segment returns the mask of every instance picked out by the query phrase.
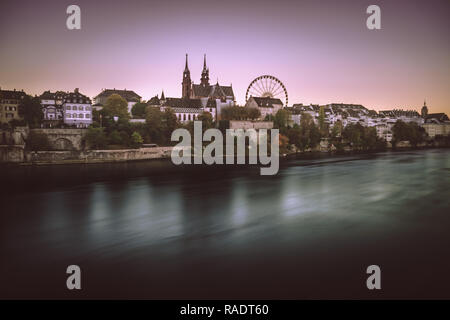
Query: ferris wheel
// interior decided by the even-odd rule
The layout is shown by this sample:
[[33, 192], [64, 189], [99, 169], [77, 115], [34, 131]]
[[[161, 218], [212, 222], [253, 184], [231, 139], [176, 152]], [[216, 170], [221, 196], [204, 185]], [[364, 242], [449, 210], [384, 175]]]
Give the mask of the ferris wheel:
[[263, 75], [258, 77], [252, 81], [247, 89], [245, 98], [246, 102], [251, 96], [258, 97], [262, 97], [277, 98], [281, 100], [287, 107], [288, 103], [288, 94], [286, 89], [283, 83], [277, 78], [273, 76], [269, 75]]

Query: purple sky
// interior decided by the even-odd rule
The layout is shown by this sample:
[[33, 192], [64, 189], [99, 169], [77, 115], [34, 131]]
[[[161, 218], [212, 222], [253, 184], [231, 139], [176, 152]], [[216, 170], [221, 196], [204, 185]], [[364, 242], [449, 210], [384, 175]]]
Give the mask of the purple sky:
[[[145, 99], [165, 91], [166, 96], [180, 97], [185, 53], [189, 53], [189, 64], [193, 82], [199, 82], [204, 52], [207, 56], [211, 82], [227, 85], [232, 83], [238, 103], [244, 104], [246, 88], [255, 77], [265, 74], [275, 75], [284, 83], [288, 91], [290, 103], [360, 103], [371, 109], [379, 110], [399, 107], [419, 110], [425, 98], [431, 112], [450, 112], [450, 19], [450, 1], [367, 1], [363, 0], [345, 1], [258, 0], [196, 1], [184, 0], [144, 1], [38, 1], [2, 0], [0, 4], [0, 86], [5, 89], [18, 88], [32, 94], [39, 94], [46, 90], [72, 90], [78, 86], [81, 92], [93, 97], [104, 88], [132, 89]], [[81, 8], [82, 29], [70, 31], [66, 27], [66, 7], [71, 4], [78, 4]], [[366, 7], [372, 3], [381, 6], [381, 30], [370, 31], [366, 27]]]

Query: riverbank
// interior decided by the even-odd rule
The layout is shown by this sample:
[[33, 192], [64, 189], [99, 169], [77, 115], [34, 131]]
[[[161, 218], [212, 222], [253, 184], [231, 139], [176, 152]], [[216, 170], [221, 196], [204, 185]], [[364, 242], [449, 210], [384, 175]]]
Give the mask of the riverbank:
[[11, 163], [21, 165], [75, 164], [94, 163], [101, 163], [120, 162], [157, 159], [165, 159], [170, 158], [172, 147], [153, 147], [151, 148], [128, 149], [114, 150], [95, 150], [79, 151], [75, 150], [69, 151], [26, 151], [21, 148], [22, 155], [18, 156], [16, 150], [12, 158], [6, 159], [5, 163]]
[[[89, 164], [142, 161], [154, 160], [158, 159], [163, 161], [171, 158], [171, 154], [173, 147], [159, 147], [132, 149], [110, 150], [63, 151], [27, 151], [22, 148], [14, 148], [11, 159], [2, 159], [0, 164], [5, 165], [17, 165], [21, 166], [40, 165]], [[317, 150], [298, 152], [291, 152], [280, 155], [280, 161], [285, 161], [295, 159], [307, 159], [328, 158], [336, 156], [355, 156], [381, 153], [387, 151], [396, 152], [440, 149], [449, 149], [445, 146], [423, 146], [414, 148], [407, 146], [391, 148], [385, 150], [369, 151], [363, 151], [347, 150], [338, 152], [336, 151], [321, 151]]]

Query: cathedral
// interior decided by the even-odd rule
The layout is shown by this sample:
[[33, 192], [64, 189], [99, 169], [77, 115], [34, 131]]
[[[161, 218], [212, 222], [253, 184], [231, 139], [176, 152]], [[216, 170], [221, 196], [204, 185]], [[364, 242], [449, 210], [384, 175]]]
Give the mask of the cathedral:
[[206, 63], [206, 55], [204, 55], [203, 67], [199, 84], [195, 84], [191, 79], [190, 71], [188, 65], [188, 55], [186, 55], [185, 67], [183, 72], [182, 87], [182, 98], [166, 98], [162, 93], [160, 100], [161, 109], [170, 108], [174, 111], [179, 121], [183, 122], [196, 120], [199, 115], [205, 111], [211, 113], [216, 122], [220, 117], [221, 108], [235, 105], [235, 97], [233, 91], [232, 86], [223, 86], [219, 85], [218, 80], [213, 86], [209, 82], [209, 69]]

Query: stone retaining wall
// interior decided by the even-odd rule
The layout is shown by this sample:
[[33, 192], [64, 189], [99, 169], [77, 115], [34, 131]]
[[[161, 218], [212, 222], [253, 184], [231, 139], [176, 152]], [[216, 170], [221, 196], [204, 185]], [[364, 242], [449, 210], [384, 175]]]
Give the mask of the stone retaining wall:
[[131, 161], [138, 160], [169, 158], [171, 154], [172, 147], [155, 147], [153, 148], [127, 149], [121, 150], [100, 150], [78, 151], [43, 151], [27, 152], [25, 156], [25, 162], [30, 163], [86, 163], [109, 162]]

